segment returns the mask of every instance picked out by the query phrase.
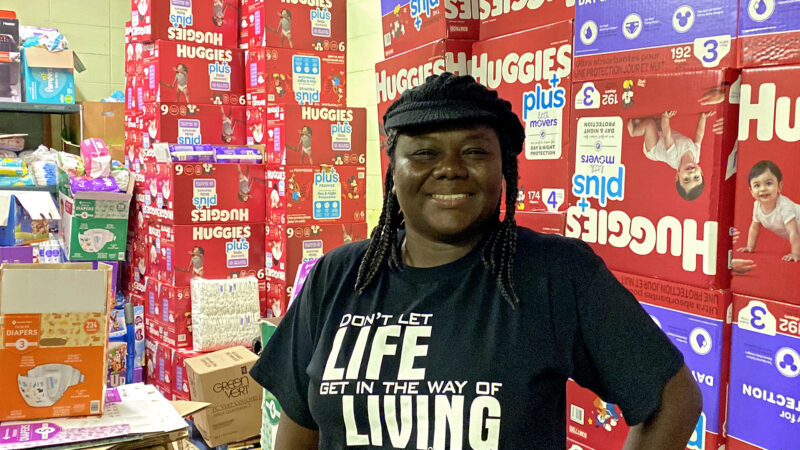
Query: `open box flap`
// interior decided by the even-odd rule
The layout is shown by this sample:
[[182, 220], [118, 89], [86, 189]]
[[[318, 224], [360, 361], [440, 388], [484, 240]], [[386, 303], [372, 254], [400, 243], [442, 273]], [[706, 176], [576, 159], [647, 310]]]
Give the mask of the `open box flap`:
[[61, 68], [59, 69], [74, 69], [74, 53], [70, 50], [65, 50], [58, 52], [51, 52], [43, 48], [33, 47], [25, 48], [25, 55], [26, 65], [30, 67]]

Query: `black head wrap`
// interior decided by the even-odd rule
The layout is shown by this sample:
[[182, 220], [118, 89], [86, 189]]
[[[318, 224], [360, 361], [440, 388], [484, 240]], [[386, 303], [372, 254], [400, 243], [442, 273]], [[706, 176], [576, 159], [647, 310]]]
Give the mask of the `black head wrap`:
[[456, 75], [446, 72], [428, 77], [423, 84], [405, 91], [388, 109], [383, 117], [384, 127], [387, 131], [393, 129], [400, 130], [439, 125], [451, 125], [459, 122], [474, 123], [483, 123], [494, 128], [497, 133], [501, 143], [505, 142], [503, 151], [510, 151], [515, 156], [521, 152], [525, 136], [523, 128], [518, 117], [512, 110], [511, 103], [498, 97], [497, 93], [476, 82], [471, 75]]

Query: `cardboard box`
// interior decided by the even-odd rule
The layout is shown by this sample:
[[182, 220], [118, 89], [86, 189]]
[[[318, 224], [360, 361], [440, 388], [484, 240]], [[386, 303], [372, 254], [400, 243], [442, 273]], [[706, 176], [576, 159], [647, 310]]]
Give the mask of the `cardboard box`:
[[0, 18], [0, 101], [18, 102], [22, 101], [21, 67], [20, 61], [21, 57], [19, 49], [19, 23], [17, 19], [5, 18]]
[[[787, 230], [794, 223], [795, 232], [800, 232], [800, 206], [800, 182], [793, 173], [800, 164], [797, 143], [800, 138], [797, 128], [790, 128], [798, 114], [797, 102], [800, 97], [800, 89], [796, 81], [800, 73], [800, 66], [781, 67], [743, 70], [742, 78], [741, 107], [738, 138], [738, 175], [736, 181], [736, 198], [734, 226], [738, 233], [733, 245], [732, 260], [734, 271], [732, 290], [738, 293], [800, 304], [798, 281], [800, 277], [800, 264], [781, 259], [800, 250], [800, 240], [793, 246]], [[749, 233], [757, 227], [759, 231], [755, 245], [749, 249]], [[773, 169], [767, 169], [763, 163], [755, 170], [754, 179], [750, 180], [751, 172], [759, 161], [771, 161]], [[794, 202], [794, 219], [787, 223], [786, 211], [792, 208]], [[760, 197], [757, 202], [750, 186], [759, 186], [755, 193]], [[752, 226], [757, 218], [761, 227]], [[777, 178], [776, 170], [781, 171], [782, 178]], [[764, 213], [771, 208], [771, 214]], [[761, 194], [767, 195], [762, 201]], [[758, 210], [758, 217], [753, 216]]]
[[58, 104], [75, 104], [74, 62], [72, 50], [64, 50], [60, 52], [50, 52], [46, 49], [37, 47], [30, 47], [22, 49], [23, 73], [25, 88], [25, 101], [33, 103]]
[[739, 52], [739, 59], [738, 63], [740, 67], [755, 67], [779, 64], [795, 64], [800, 63], [800, 4], [793, 2], [787, 2], [756, 0], [739, 0], [739, 35], [738, 40]]
[[72, 192], [68, 177], [65, 172], [59, 171], [59, 203], [61, 215], [61, 222], [59, 228], [59, 238], [66, 249], [66, 257], [72, 261], [125, 261], [128, 225], [128, 213], [135, 180], [131, 179], [125, 192], [116, 193], [106, 192]]
[[269, 47], [250, 49], [250, 59], [246, 74], [246, 84], [248, 92], [266, 92], [268, 103], [290, 103], [302, 105], [317, 105], [339, 107], [346, 105], [346, 70], [344, 54], [337, 54], [305, 50]]
[[439, 40], [379, 62], [375, 64], [376, 88], [378, 100], [377, 111], [377, 120], [381, 143], [380, 157], [381, 161], [381, 173], [383, 178], [390, 163], [384, 150], [386, 137], [383, 127], [383, 116], [390, 105], [406, 90], [420, 85], [431, 75], [449, 72], [459, 75], [465, 75], [469, 73], [472, 41], [462, 40]]
[[222, 145], [246, 145], [246, 110], [244, 106], [204, 104], [200, 105], [159, 102], [145, 104], [144, 119], [144, 128], [142, 138], [144, 148], [150, 148], [153, 143], [160, 142], [171, 144], [188, 144], [197, 145], [201, 144]]
[[281, 47], [345, 54], [347, 38], [346, 0], [293, 1], [277, 2], [268, 0], [253, 0], [248, 7], [248, 21], [252, 24], [248, 44], [251, 49], [259, 47]]
[[199, 105], [203, 104], [244, 105], [244, 51], [234, 48], [222, 48], [169, 41], [157, 40], [152, 54], [143, 56], [144, 78], [144, 102], [170, 102]]
[[[83, 108], [83, 139], [94, 138], [100, 138], [109, 146], [117, 144], [123, 144], [125, 141], [125, 104], [113, 102], [82, 102]], [[80, 119], [75, 115], [70, 116], [72, 130], [80, 130], [78, 120]]]
[[519, 196], [524, 198], [524, 211], [566, 212], [571, 163], [568, 152], [570, 113], [572, 54], [572, 23], [564, 21], [553, 25], [475, 43], [472, 49], [471, 75], [480, 83], [497, 92], [499, 96], [511, 102], [513, 110], [523, 123], [526, 137], [522, 152], [518, 158], [519, 183]]
[[164, 272], [159, 281], [180, 287], [189, 286], [192, 278], [197, 277], [212, 279], [224, 279], [236, 277], [253, 276], [257, 278], [263, 283], [265, 265], [263, 252], [265, 227], [264, 222], [211, 224], [203, 225], [175, 225], [172, 242], [162, 240], [159, 254], [163, 261]]
[[797, 442], [798, 400], [800, 396], [800, 384], [796, 381], [800, 371], [800, 336], [797, 331], [800, 326], [800, 307], [763, 299], [734, 294], [734, 319], [731, 356], [731, 374], [729, 394], [728, 435], [728, 449], [736, 450], [792, 448]]
[[286, 288], [283, 292], [279, 292], [282, 304], [281, 310], [285, 312], [288, 301], [292, 294], [292, 287], [299, 267], [301, 263], [320, 258], [325, 253], [344, 244], [363, 240], [368, 237], [366, 221], [361, 223], [308, 225], [299, 226], [268, 225], [265, 251], [266, 275], [272, 285]]
[[195, 423], [207, 444], [212, 447], [242, 440], [259, 434], [261, 426], [261, 414], [262, 390], [248, 373], [257, 360], [257, 356], [245, 348], [239, 346], [185, 360], [192, 398], [196, 400], [211, 403], [211, 407], [194, 415]]
[[357, 166], [288, 166], [284, 168], [267, 168], [267, 219], [270, 224], [291, 225], [308, 225], [328, 223], [342, 223], [361, 222], [366, 220], [366, 168]]
[[626, 76], [736, 67], [737, 58], [736, 49], [738, 2], [723, 0], [712, 0], [700, 2], [686, 2], [682, 0], [621, 0], [612, 2], [581, 2], [576, 6], [574, 63], [575, 67], [574, 79], [581, 81]]
[[[625, 287], [633, 293], [650, 316], [681, 352], [701, 391], [703, 398], [703, 409], [693, 434], [687, 444], [686, 449], [715, 449], [725, 445], [725, 427], [729, 373], [731, 328], [729, 319], [731, 311], [731, 294], [727, 291], [697, 288], [650, 278], [615, 272], [616, 276]], [[567, 390], [567, 438], [594, 448], [622, 448], [629, 429], [618, 406], [606, 402], [590, 391], [569, 380]]]
[[51, 195], [45, 192], [5, 191], [0, 193], [0, 245], [8, 247], [18, 245], [29, 245], [35, 243], [50, 240], [50, 231], [55, 225], [54, 221], [60, 220], [59, 211]]
[[98, 270], [93, 270], [90, 264], [73, 263], [69, 264], [11, 264], [0, 267], [0, 366], [4, 368], [0, 373], [0, 386], [5, 396], [0, 405], [0, 420], [17, 420], [102, 414], [106, 379], [106, 358], [108, 335], [109, 308], [113, 295], [110, 289], [111, 267], [102, 264]]
[[[579, 238], [590, 244], [612, 269], [699, 287], [728, 288], [730, 281], [727, 259], [731, 241], [727, 231], [731, 227], [735, 168], [735, 134], [715, 134], [738, 122], [738, 73], [732, 69], [612, 79], [575, 84], [570, 144], [575, 159], [570, 202], [566, 219], [566, 236]], [[660, 123], [663, 127], [665, 113], [674, 115], [668, 122], [677, 146], [667, 154], [663, 133], [656, 132]], [[696, 145], [698, 124], [705, 126], [700, 146]], [[709, 95], [720, 103], [703, 105], [700, 100]], [[707, 117], [700, 114], [710, 112], [715, 114]]]
[[566, 213], [529, 212], [518, 210], [515, 213], [515, 221], [520, 226], [526, 227], [535, 231], [543, 233], [564, 235]]
[[[366, 166], [366, 108], [333, 108], [287, 104], [269, 105], [266, 111], [265, 120], [252, 122], [252, 129], [258, 131], [267, 141], [265, 156], [267, 164], [274, 166], [297, 165], [355, 165]], [[251, 127], [248, 127], [248, 141], [255, 141]], [[259, 126], [266, 122], [265, 132], [259, 130]], [[256, 118], [264, 110], [257, 110]]]
[[[271, 393], [265, 389], [263, 390], [262, 409], [261, 444], [261, 448], [267, 450], [274, 450], [276, 436], [282, 410], [278, 399]], [[276, 330], [280, 322], [280, 318], [270, 318], [261, 320], [261, 338], [262, 346], [268, 342]]]
[[572, 21], [575, 17], [575, 0], [558, 0], [515, 2], [496, 0], [480, 2], [479, 40], [481, 41], [534, 28], [548, 25], [563, 21]]
[[157, 40], [171, 40], [218, 47], [238, 47], [238, 29], [239, 1], [224, 0], [221, 5], [215, 4], [215, 0], [197, 0], [182, 2], [163, 0], [131, 0], [132, 22], [131, 39], [134, 43]]
[[[182, 225], [258, 221], [265, 217], [265, 166], [260, 164], [212, 163], [150, 163], [145, 165], [145, 185], [141, 195], [137, 195], [137, 200], [144, 200], [142, 209], [145, 218], [171, 224]], [[241, 184], [246, 183], [246, 190]]]
[[472, 0], [446, 0], [442, 2], [428, 2], [397, 0], [381, 0], [381, 7], [384, 53], [384, 57], [394, 56], [432, 42], [444, 39], [473, 40], [478, 40], [480, 14], [478, 1]]

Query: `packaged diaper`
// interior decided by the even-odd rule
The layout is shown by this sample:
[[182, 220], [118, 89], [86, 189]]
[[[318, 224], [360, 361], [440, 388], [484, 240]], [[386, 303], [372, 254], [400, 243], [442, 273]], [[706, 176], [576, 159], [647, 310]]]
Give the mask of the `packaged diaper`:
[[83, 176], [78, 176], [70, 179], [70, 186], [73, 192], [91, 191], [96, 192], [120, 192], [120, 190], [115, 179], [111, 177], [95, 178], [91, 178]]
[[82, 250], [88, 253], [96, 253], [102, 250], [107, 243], [114, 241], [116, 237], [113, 232], [105, 229], [90, 229], [78, 234], [78, 238], [79, 244]]
[[170, 147], [170, 154], [173, 162], [214, 162], [214, 152], [212, 146], [196, 145], [174, 145]]
[[215, 154], [216, 162], [221, 163], [241, 163], [258, 164], [262, 162], [262, 155], [257, 149], [251, 148], [239, 148], [219, 147], [215, 147]]
[[108, 177], [110, 175], [111, 161], [111, 156], [105, 143], [102, 139], [96, 138], [90, 138], [81, 142], [81, 157], [82, 157], [87, 176], [94, 178]]
[[69, 175], [70, 177], [79, 176], [85, 176], [84, 164], [81, 158], [72, 154], [64, 152], [59, 152], [57, 160], [59, 168]]
[[192, 279], [191, 284], [192, 314], [192, 331], [194, 351], [207, 352], [241, 345], [249, 347], [259, 334], [260, 311], [258, 281], [255, 277], [245, 277], [232, 279], [218, 280]]
[[123, 166], [115, 165], [111, 169], [111, 176], [115, 181], [120, 191], [126, 191], [130, 181], [130, 171]]
[[21, 176], [0, 176], [0, 187], [26, 186], [31, 186], [35, 185], [34, 179], [31, 173], [26, 174]]
[[27, 166], [22, 159], [18, 158], [4, 158], [0, 160], [0, 175], [9, 176], [17, 176], [19, 177], [27, 175]]

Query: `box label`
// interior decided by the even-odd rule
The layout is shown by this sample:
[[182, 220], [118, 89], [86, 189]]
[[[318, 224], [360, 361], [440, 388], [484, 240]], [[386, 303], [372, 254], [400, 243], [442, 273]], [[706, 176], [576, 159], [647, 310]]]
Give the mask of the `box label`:
[[314, 173], [313, 196], [313, 217], [315, 220], [336, 219], [341, 218], [341, 197], [342, 191], [338, 172], [332, 168], [329, 171], [324, 169]]
[[293, 55], [292, 60], [293, 88], [295, 95], [295, 99], [299, 105], [308, 105], [320, 102], [321, 81], [320, 58], [315, 56]]
[[200, 120], [190, 119], [178, 119], [178, 144], [202, 144], [202, 138], [200, 124]]

